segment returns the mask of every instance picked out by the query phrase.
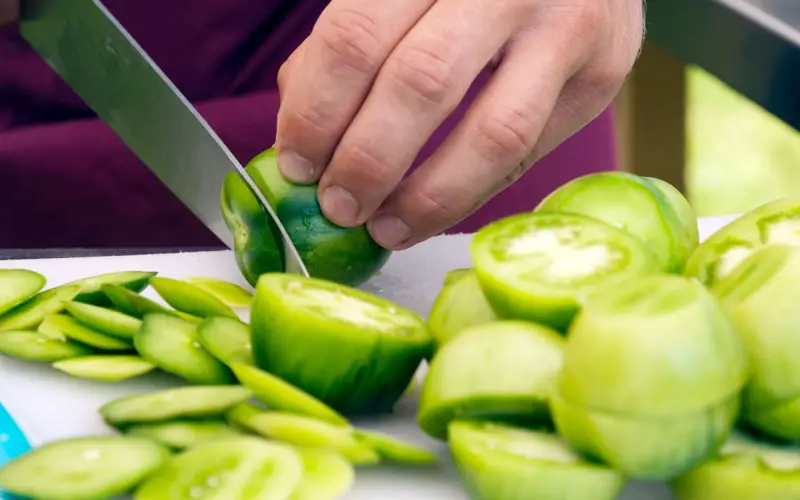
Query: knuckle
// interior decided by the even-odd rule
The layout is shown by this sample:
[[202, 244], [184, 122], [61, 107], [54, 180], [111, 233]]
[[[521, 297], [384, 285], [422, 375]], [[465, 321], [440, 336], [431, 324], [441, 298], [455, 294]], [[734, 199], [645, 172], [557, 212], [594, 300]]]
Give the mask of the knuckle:
[[317, 137], [326, 135], [332, 126], [331, 119], [326, 112], [323, 111], [322, 106], [310, 106], [298, 108], [287, 117], [287, 128], [294, 131], [300, 135], [306, 135], [310, 133]]
[[437, 228], [444, 228], [458, 221], [461, 216], [461, 207], [456, 203], [455, 199], [450, 199], [445, 196], [431, 194], [423, 190], [416, 190], [408, 194], [407, 202], [409, 207], [413, 207], [413, 212], [417, 215], [419, 220], [424, 220], [427, 225]]
[[401, 51], [396, 58], [393, 79], [403, 88], [410, 92], [419, 100], [435, 104], [442, 104], [446, 102], [456, 84], [453, 64], [432, 50], [424, 48], [408, 48]]
[[344, 9], [331, 12], [326, 22], [319, 30], [320, 41], [335, 58], [341, 63], [363, 73], [373, 72], [380, 64], [381, 39], [379, 26], [368, 16], [355, 10]]
[[392, 170], [389, 162], [371, 148], [359, 144], [355, 144], [343, 149], [340, 163], [343, 167], [339, 172], [340, 176], [347, 176], [341, 181], [359, 195], [363, 195], [369, 198], [379, 197], [380, 187], [392, 181]]
[[589, 0], [578, 2], [578, 7], [575, 9], [572, 26], [577, 33], [593, 35], [605, 31], [608, 17], [606, 8], [604, 2], [598, 2], [594, 0]]
[[509, 161], [517, 162], [529, 154], [534, 148], [538, 138], [537, 127], [531, 117], [516, 109], [511, 109], [505, 112], [489, 114], [485, 119], [477, 121], [476, 134], [476, 139], [473, 143], [475, 148], [482, 157], [493, 164], [502, 167], [506, 167]]
[[596, 65], [582, 74], [579, 81], [586, 91], [592, 95], [596, 95], [605, 98], [615, 95], [628, 77], [631, 70], [631, 64], [619, 61], [604, 61], [603, 63]]

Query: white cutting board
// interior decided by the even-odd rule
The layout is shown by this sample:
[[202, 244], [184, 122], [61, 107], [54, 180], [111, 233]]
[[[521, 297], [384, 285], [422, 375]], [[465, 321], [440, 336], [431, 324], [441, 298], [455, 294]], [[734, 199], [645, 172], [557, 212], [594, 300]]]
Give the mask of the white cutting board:
[[[65, 437], [115, 433], [100, 420], [97, 410], [104, 402], [126, 395], [157, 390], [180, 384], [177, 379], [157, 374], [113, 384], [77, 379], [55, 370], [46, 365], [17, 361], [0, 356], [0, 403], [7, 409], [33, 446]], [[354, 421], [356, 425], [386, 432], [407, 439], [440, 455], [443, 459], [440, 468], [399, 468], [383, 466], [359, 469], [355, 486], [347, 496], [346, 500], [467, 500], [453, 469], [445, 445], [426, 436], [417, 427], [414, 420], [418, 392], [410, 394], [398, 404], [395, 414], [378, 419]], [[472, 266], [468, 251], [469, 235], [439, 236], [406, 251], [395, 253], [380, 274], [361, 288], [395, 301], [426, 317], [448, 270]], [[104, 257], [0, 261], [0, 268], [24, 268], [38, 271], [47, 277], [49, 287], [92, 275], [125, 270], [154, 271], [166, 277], [206, 276], [229, 280], [249, 288], [237, 268], [231, 251]], [[623, 500], [659, 500], [671, 498], [664, 485], [632, 482], [623, 495]], [[700, 220], [701, 239], [729, 221], [731, 216]], [[164, 303], [149, 288], [144, 295]]]

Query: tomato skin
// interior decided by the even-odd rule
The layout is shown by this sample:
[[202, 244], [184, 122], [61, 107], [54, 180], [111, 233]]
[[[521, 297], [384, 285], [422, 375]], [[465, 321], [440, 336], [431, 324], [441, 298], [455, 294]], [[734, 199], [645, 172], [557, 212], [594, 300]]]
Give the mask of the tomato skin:
[[[335, 225], [324, 216], [317, 200], [317, 185], [294, 185], [284, 179], [277, 169], [275, 150], [271, 148], [253, 158], [246, 169], [280, 219], [298, 251], [311, 276], [351, 286], [357, 286], [367, 281], [384, 266], [391, 254], [389, 250], [381, 247], [372, 239], [364, 225], [348, 228]], [[243, 180], [234, 173], [230, 173], [223, 188], [223, 216], [234, 237], [237, 264], [248, 282], [254, 287], [260, 274], [283, 271], [283, 257], [277, 233], [268, 215], [263, 211]]]

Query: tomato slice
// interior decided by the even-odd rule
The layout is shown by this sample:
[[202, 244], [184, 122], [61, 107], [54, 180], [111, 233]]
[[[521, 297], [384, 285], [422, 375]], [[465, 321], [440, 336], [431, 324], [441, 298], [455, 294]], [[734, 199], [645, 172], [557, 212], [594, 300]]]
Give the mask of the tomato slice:
[[604, 287], [620, 283], [632, 277], [658, 272], [661, 268], [652, 253], [640, 239], [611, 225], [585, 215], [541, 212], [515, 215], [487, 225], [476, 234], [471, 243], [470, 249], [481, 288], [495, 312], [503, 318], [522, 319], [545, 324], [562, 331], [567, 328], [585, 297]]
[[304, 469], [300, 454], [289, 446], [253, 437], [243, 436], [213, 440], [199, 444], [181, 453], [159, 469], [137, 488], [133, 500], [216, 500], [220, 499], [241, 500], [289, 500], [302, 480]]
[[114, 436], [105, 437], [72, 438], [46, 444], [22, 455], [0, 468], [0, 488], [12, 493], [35, 499], [64, 500], [102, 500], [128, 492], [149, 475], [166, 463], [169, 456], [167, 449], [151, 440], [142, 438]]

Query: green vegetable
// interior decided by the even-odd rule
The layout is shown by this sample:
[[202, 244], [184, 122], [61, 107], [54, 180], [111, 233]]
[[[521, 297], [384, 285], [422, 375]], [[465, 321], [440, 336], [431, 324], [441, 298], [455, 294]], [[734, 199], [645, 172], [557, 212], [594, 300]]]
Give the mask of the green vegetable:
[[[316, 185], [295, 185], [285, 180], [277, 169], [275, 149], [268, 149], [254, 158], [246, 169], [282, 222], [312, 276], [352, 286], [356, 286], [366, 281], [379, 271], [389, 258], [390, 252], [373, 241], [364, 225], [351, 228], [336, 226], [325, 218], [318, 204]], [[277, 230], [239, 174], [231, 173], [225, 178], [222, 194], [222, 214], [234, 238], [237, 262], [245, 278], [254, 287], [260, 274], [284, 271], [282, 250], [278, 245]]]
[[742, 344], [730, 320], [715, 297], [696, 281], [673, 275], [656, 275], [628, 281], [623, 287], [610, 287], [587, 301], [568, 332], [563, 367], [551, 405], [557, 429], [573, 447], [590, 457], [602, 460], [629, 477], [654, 480], [668, 478], [685, 471], [716, 452], [729, 433], [739, 409], [739, 395], [749, 375], [746, 357]]
[[0, 316], [0, 330], [25, 330], [37, 327], [46, 316], [60, 312], [64, 309], [65, 304], [75, 298], [80, 290], [78, 285], [72, 286], [62, 286], [43, 291], [38, 293], [30, 299], [9, 310]]
[[138, 331], [141, 326], [141, 320], [135, 317], [107, 308], [79, 302], [72, 302], [65, 303], [65, 308], [67, 312], [85, 326], [107, 335], [126, 340], [132, 340], [134, 336]]
[[730, 274], [718, 281], [714, 289], [728, 310], [749, 356], [752, 376], [744, 389], [742, 415], [743, 420], [760, 431], [779, 438], [791, 440], [800, 440], [800, 408], [797, 401], [800, 397], [800, 367], [795, 353], [800, 349], [800, 332], [797, 327], [800, 322], [800, 288], [800, 248], [780, 245], [770, 245], [757, 250], [749, 256]]
[[252, 396], [252, 392], [245, 388], [237, 386], [189, 386], [124, 397], [108, 402], [100, 408], [100, 412], [106, 422], [115, 427], [161, 422], [185, 418], [198, 418], [221, 417], [232, 407], [247, 400]]
[[51, 314], [43, 318], [42, 323], [38, 326], [38, 331], [53, 338], [67, 338], [88, 346], [98, 350], [111, 351], [128, 351], [132, 349], [132, 344], [128, 341], [106, 335], [85, 326], [70, 316], [63, 314]]
[[228, 367], [203, 348], [199, 340], [196, 324], [169, 314], [151, 313], [144, 316], [142, 326], [134, 338], [134, 346], [140, 355], [163, 370], [183, 378], [190, 382], [198, 384], [224, 384], [233, 381], [233, 375]]
[[479, 231], [472, 240], [470, 249], [480, 285], [491, 306], [500, 317], [525, 320], [542, 323], [561, 331], [566, 329], [587, 296], [604, 287], [619, 285], [634, 277], [657, 272], [659, 266], [652, 253], [641, 240], [622, 230], [584, 214], [540, 213], [514, 215], [489, 224]]
[[343, 497], [355, 482], [355, 471], [352, 464], [340, 455], [336, 453], [321, 449], [306, 448], [298, 450], [302, 459], [304, 470], [303, 478], [291, 497], [291, 500], [337, 500]]
[[390, 410], [408, 386], [421, 361], [431, 350], [431, 337], [423, 320], [416, 314], [390, 301], [350, 287], [323, 280], [276, 273], [262, 275], [258, 282], [251, 317], [253, 355], [259, 367], [310, 394], [341, 413], [349, 414], [385, 412]]
[[446, 344], [433, 358], [421, 392], [417, 421], [424, 432], [437, 439], [447, 439], [447, 425], [454, 419], [479, 417], [536, 424], [549, 421], [548, 401], [557, 375], [562, 365], [564, 339], [556, 332], [543, 326], [517, 321], [508, 320], [470, 327]]
[[469, 326], [487, 323], [498, 319], [485, 297], [480, 286], [476, 273], [472, 270], [458, 269], [447, 273], [444, 286], [440, 291], [433, 305], [427, 321], [428, 327], [435, 341], [437, 350], [448, 341]]
[[696, 278], [708, 286], [713, 286], [717, 281], [731, 273], [748, 255], [761, 246], [776, 244], [800, 245], [800, 197], [790, 197], [778, 199], [760, 206], [736, 219], [717, 231], [700, 244], [687, 262], [685, 275]]
[[204, 318], [210, 316], [223, 316], [238, 319], [238, 317], [231, 308], [215, 296], [199, 287], [187, 282], [163, 277], [151, 278], [150, 284], [167, 303], [178, 311], [197, 317]]
[[350, 425], [346, 418], [319, 400], [286, 382], [253, 366], [242, 364], [232, 364], [231, 366], [236, 377], [242, 385], [251, 390], [256, 398], [273, 410], [291, 412], [316, 418], [337, 425]]
[[63, 339], [54, 338], [34, 331], [25, 331], [7, 330], [0, 332], [0, 353], [9, 356], [35, 362], [51, 362], [68, 359], [91, 354], [92, 350], [85, 346]]
[[557, 212], [578, 213], [593, 217], [625, 230], [638, 237], [654, 252], [662, 271], [682, 273], [686, 261], [698, 244], [697, 223], [691, 207], [686, 199], [673, 187], [663, 181], [642, 177], [626, 172], [616, 171], [595, 173], [576, 178], [557, 189], [545, 198], [537, 208], [537, 212]]
[[286, 412], [266, 411], [256, 411], [250, 406], [239, 405], [228, 412], [228, 419], [234, 425], [258, 434], [266, 438], [279, 441], [303, 448], [315, 448], [328, 450], [340, 454], [353, 464], [366, 465], [378, 463], [380, 458], [376, 450], [356, 437], [351, 427], [338, 425], [333, 425], [318, 419]]
[[148, 478], [136, 490], [133, 500], [290, 500], [302, 479], [304, 471], [302, 459], [297, 451], [288, 446], [249, 436], [241, 436], [210, 441], [199, 444], [177, 455]]
[[43, 289], [46, 284], [46, 278], [42, 275], [33, 271], [21, 269], [0, 269], [0, 315], [30, 299]]
[[200, 342], [206, 350], [219, 360], [227, 365], [235, 363], [253, 364], [250, 326], [237, 319], [215, 316], [210, 316], [197, 326], [197, 334]]
[[362, 442], [368, 445], [377, 451], [381, 459], [400, 464], [419, 465], [424, 465], [438, 462], [438, 458], [428, 451], [387, 434], [363, 429], [354, 429], [354, 435]]
[[108, 296], [101, 290], [105, 285], [119, 286], [136, 293], [143, 291], [148, 285], [151, 278], [156, 276], [157, 272], [127, 271], [122, 271], [97, 275], [76, 280], [68, 283], [62, 286], [80, 286], [80, 291], [75, 300], [91, 304], [109, 306]]
[[0, 489], [35, 500], [104, 500], [127, 492], [167, 462], [170, 453], [162, 446], [148, 439], [115, 436], [105, 437], [72, 438], [45, 444], [5, 464], [0, 470]]
[[676, 500], [699, 500], [722, 499], [751, 500], [786, 500], [800, 498], [800, 449], [794, 446], [784, 445], [758, 440], [742, 432], [737, 432], [732, 434], [717, 456], [691, 469], [674, 480], [671, 485]]
[[204, 290], [226, 304], [231, 307], [249, 307], [252, 302], [252, 293], [233, 283], [223, 280], [205, 277], [189, 277], [182, 280]]
[[155, 369], [155, 365], [137, 356], [129, 355], [90, 355], [61, 360], [53, 363], [52, 367], [76, 377], [108, 382], [117, 382], [146, 374]]
[[173, 420], [165, 422], [129, 426], [124, 432], [128, 435], [151, 439], [173, 450], [182, 450], [195, 446], [200, 443], [216, 439], [222, 439], [244, 435], [240, 432], [221, 421], [210, 420], [206, 421], [200, 420]]
[[626, 482], [622, 474], [610, 468], [587, 461], [575, 452], [559, 437], [551, 433], [516, 428], [497, 423], [462, 421], [456, 420], [449, 424], [449, 443], [452, 455], [463, 483], [473, 500], [554, 500], [575, 499], [612, 500], [617, 499]]
[[127, 315], [137, 318], [142, 318], [145, 314], [152, 313], [161, 313], [175, 315], [175, 312], [165, 307], [160, 304], [124, 287], [117, 285], [106, 284], [101, 287], [102, 291], [110, 301], [115, 309]]

